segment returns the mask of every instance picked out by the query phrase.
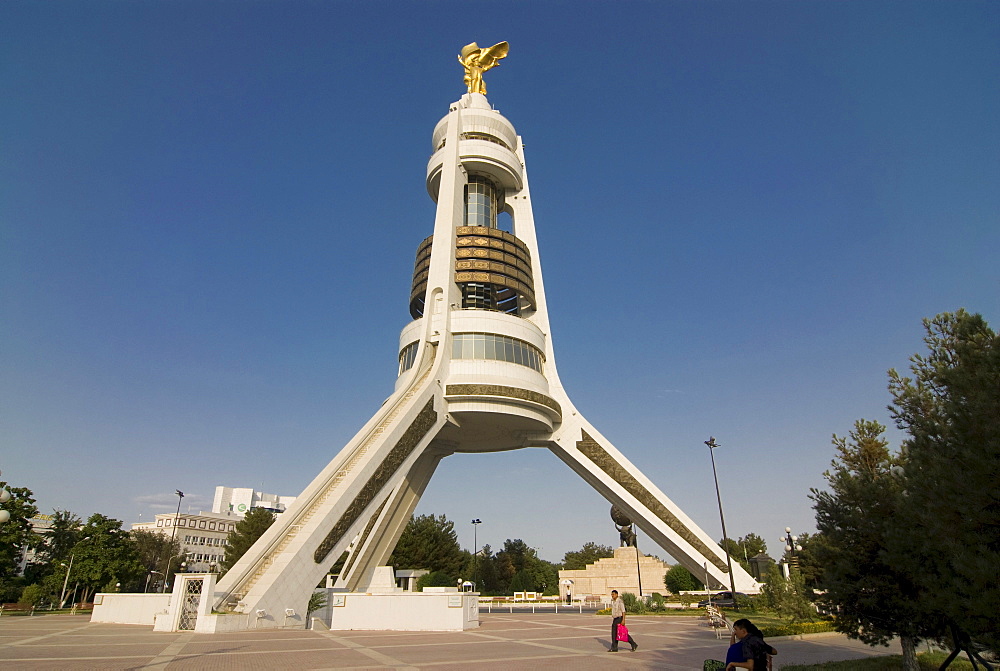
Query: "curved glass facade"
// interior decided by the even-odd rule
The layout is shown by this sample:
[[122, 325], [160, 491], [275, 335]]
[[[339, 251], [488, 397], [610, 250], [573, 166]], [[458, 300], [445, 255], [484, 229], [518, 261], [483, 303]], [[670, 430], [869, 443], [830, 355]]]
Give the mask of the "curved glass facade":
[[419, 341], [414, 341], [408, 345], [400, 352], [399, 359], [399, 375], [408, 370], [414, 365], [419, 345]]
[[465, 226], [480, 226], [496, 228], [497, 214], [501, 205], [502, 193], [490, 179], [476, 175], [470, 175], [466, 187], [466, 203]]
[[488, 333], [454, 333], [453, 338], [452, 359], [459, 359], [498, 360], [526, 366], [541, 373], [544, 356], [538, 349], [526, 342], [519, 339]]

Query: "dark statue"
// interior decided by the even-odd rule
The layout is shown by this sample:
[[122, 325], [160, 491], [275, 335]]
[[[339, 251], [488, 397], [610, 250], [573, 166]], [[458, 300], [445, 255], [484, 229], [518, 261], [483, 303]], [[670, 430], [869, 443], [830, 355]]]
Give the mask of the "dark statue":
[[621, 547], [636, 547], [636, 534], [632, 526], [631, 520], [621, 511], [614, 506], [611, 507], [611, 517], [620, 535]]

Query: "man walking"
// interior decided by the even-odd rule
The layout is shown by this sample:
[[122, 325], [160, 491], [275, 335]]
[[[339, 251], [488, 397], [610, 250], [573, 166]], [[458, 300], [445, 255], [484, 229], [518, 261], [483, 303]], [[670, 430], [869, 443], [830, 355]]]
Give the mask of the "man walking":
[[[625, 621], [626, 609], [623, 602], [619, 597], [617, 590], [612, 590], [611, 595], [612, 598], [611, 609], [612, 618], [611, 635], [612, 644], [609, 652], [618, 652], [618, 625], [624, 625]], [[633, 652], [639, 647], [629, 633], [628, 640]]]

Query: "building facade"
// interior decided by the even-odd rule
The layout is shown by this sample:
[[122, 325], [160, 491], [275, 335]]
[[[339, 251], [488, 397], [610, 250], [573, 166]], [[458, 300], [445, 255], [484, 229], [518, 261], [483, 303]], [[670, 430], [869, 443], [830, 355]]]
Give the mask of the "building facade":
[[263, 508], [279, 514], [296, 498], [258, 492], [251, 488], [234, 488], [217, 486], [212, 511], [197, 513], [164, 513], [155, 515], [154, 521], [131, 524], [132, 530], [142, 530], [174, 537], [180, 544], [185, 570], [189, 572], [215, 572], [224, 557], [228, 534], [234, 530], [236, 524], [253, 508]]

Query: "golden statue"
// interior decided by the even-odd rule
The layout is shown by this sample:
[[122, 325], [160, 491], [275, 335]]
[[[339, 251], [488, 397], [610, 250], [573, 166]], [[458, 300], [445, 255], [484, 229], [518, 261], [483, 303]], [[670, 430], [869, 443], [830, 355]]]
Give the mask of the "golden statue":
[[491, 47], [480, 49], [477, 44], [474, 42], [464, 46], [458, 58], [465, 70], [464, 80], [469, 93], [477, 93], [486, 94], [486, 87], [482, 76], [484, 72], [498, 65], [499, 59], [506, 57], [509, 49], [509, 43], [501, 42]]

